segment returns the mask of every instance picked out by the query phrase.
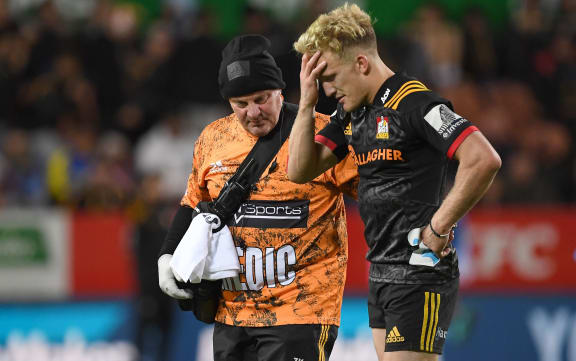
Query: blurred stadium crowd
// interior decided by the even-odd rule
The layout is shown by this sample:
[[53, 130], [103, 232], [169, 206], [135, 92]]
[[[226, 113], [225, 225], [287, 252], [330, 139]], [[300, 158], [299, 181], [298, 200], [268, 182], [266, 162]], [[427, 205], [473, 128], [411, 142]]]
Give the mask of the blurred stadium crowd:
[[[69, 20], [53, 1], [45, 1], [25, 11], [12, 12], [6, 0], [0, 0], [0, 207], [59, 205], [77, 209], [104, 210], [131, 210], [136, 217], [146, 209], [143, 205], [168, 201], [173, 204], [181, 197], [192, 162], [193, 141], [205, 124], [230, 111], [219, 94], [216, 80], [221, 48], [228, 39], [217, 34], [215, 30], [218, 14], [199, 5], [188, 11], [180, 11], [168, 1], [160, 16], [145, 21], [136, 5], [103, 0], [94, 1], [87, 17]], [[477, 124], [502, 155], [504, 167], [483, 203], [491, 205], [518, 204], [573, 203], [576, 198], [576, 181], [574, 140], [576, 133], [576, 1], [558, 0], [551, 10], [536, 0], [517, 1], [506, 26], [496, 30], [481, 10], [472, 8], [457, 22], [446, 17], [441, 7], [431, 4], [423, 5], [395, 36], [380, 36], [382, 57], [396, 71], [404, 69], [453, 101], [457, 111]], [[273, 41], [273, 53], [283, 70], [288, 86], [284, 94], [288, 101], [297, 102], [299, 61], [290, 45], [318, 13], [331, 9], [328, 1], [305, 2], [294, 21], [283, 21], [254, 1], [245, 6], [241, 33], [262, 33]], [[334, 104], [326, 101], [322, 110], [331, 111]]]

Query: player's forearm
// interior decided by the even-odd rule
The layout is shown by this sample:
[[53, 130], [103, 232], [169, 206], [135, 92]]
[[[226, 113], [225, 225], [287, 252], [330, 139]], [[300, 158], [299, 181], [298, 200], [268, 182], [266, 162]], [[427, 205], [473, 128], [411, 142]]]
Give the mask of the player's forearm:
[[301, 106], [299, 110], [292, 129], [289, 142], [288, 178], [292, 181], [298, 183], [304, 183], [313, 179], [318, 175], [317, 172], [319, 161], [319, 155], [316, 144], [314, 140], [315, 131], [314, 120], [314, 108], [309, 106]]
[[499, 156], [494, 152], [487, 154], [478, 156], [460, 163], [455, 179], [454, 185], [443, 202], [441, 206], [432, 218], [431, 222], [435, 230], [439, 233], [443, 234], [448, 233], [451, 227], [461, 218], [478, 202], [488, 189], [500, 167], [501, 163]]

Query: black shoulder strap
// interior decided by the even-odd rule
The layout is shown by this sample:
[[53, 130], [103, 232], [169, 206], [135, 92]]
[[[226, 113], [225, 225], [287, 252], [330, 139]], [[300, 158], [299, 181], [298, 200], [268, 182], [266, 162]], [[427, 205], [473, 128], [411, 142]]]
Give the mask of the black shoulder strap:
[[296, 105], [284, 102], [277, 125], [270, 133], [263, 137], [260, 137], [249, 153], [241, 164], [236, 172], [227, 182], [220, 192], [218, 197], [214, 202], [216, 209], [222, 213], [227, 214], [234, 213], [245, 199], [248, 198], [254, 184], [257, 183], [264, 171], [275, 157], [282, 146], [290, 134], [298, 109]]
[[270, 163], [276, 156], [278, 152], [290, 134], [298, 109], [296, 105], [288, 103], [284, 103], [281, 113], [279, 121], [276, 127], [267, 135], [258, 139], [258, 140], [239, 167], [233, 178], [244, 172], [250, 186], [257, 183], [263, 173]]

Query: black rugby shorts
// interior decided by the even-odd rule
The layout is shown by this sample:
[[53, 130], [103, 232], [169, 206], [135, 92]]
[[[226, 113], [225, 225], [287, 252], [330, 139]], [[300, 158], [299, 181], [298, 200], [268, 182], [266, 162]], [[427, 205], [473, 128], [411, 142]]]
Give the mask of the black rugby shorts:
[[432, 285], [414, 285], [385, 283], [370, 281], [368, 302], [369, 322], [371, 328], [377, 328], [386, 329], [385, 351], [411, 351], [441, 354], [448, 333], [448, 329], [455, 309], [459, 284], [459, 280], [455, 279], [444, 284]]
[[338, 333], [338, 327], [333, 325], [285, 325], [265, 327], [242, 327], [226, 325], [221, 323], [216, 323], [214, 329], [213, 343], [214, 351], [214, 361], [293, 361], [297, 360], [310, 361], [324, 361], [328, 360]]

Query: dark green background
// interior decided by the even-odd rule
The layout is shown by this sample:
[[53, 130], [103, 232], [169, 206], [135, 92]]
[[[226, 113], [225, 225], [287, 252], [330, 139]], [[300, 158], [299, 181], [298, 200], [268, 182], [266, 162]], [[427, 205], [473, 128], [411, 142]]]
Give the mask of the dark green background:
[[[431, 1], [427, 0], [367, 0], [365, 9], [371, 16], [377, 20], [374, 26], [378, 34], [382, 36], [392, 36], [400, 30], [403, 25], [411, 19], [419, 7]], [[503, 0], [435, 0], [434, 3], [438, 4], [444, 8], [449, 19], [458, 23], [469, 7], [478, 7], [484, 10], [494, 28], [501, 28], [506, 22], [510, 13], [509, 1]], [[200, 0], [201, 5], [209, 8], [217, 17], [218, 35], [226, 38], [234, 36], [238, 33], [242, 21], [243, 9], [247, 2], [246, 0]], [[135, 4], [142, 9], [143, 20], [145, 24], [161, 14], [163, 3], [159, 0], [117, 0], [120, 4], [129, 2]]]

